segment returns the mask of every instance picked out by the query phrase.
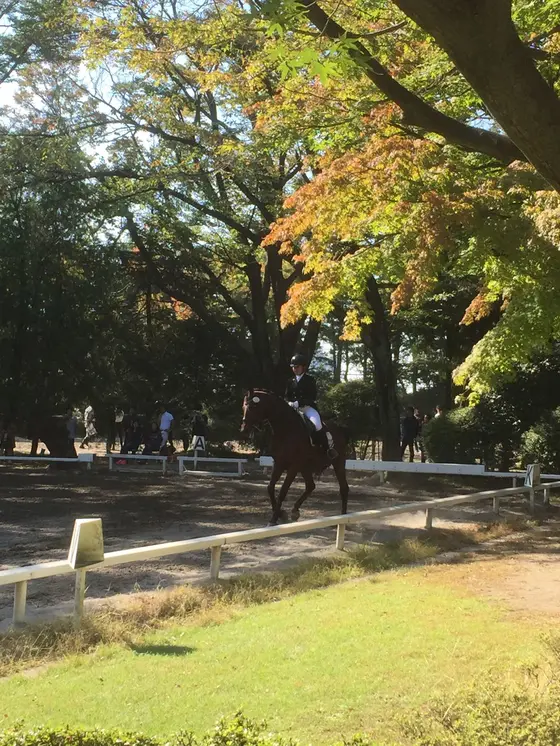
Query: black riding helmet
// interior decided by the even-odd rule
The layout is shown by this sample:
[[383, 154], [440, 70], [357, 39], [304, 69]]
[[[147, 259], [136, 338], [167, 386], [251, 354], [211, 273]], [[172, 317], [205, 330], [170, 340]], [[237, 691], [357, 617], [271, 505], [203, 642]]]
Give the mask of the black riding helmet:
[[307, 366], [308, 364], [307, 360], [305, 356], [301, 354], [296, 354], [291, 358], [290, 365], [293, 366]]

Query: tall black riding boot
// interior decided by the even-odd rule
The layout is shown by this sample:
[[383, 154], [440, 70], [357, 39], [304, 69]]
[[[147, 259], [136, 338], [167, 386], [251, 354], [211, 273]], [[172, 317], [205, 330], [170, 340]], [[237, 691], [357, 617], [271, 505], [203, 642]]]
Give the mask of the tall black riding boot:
[[[338, 456], [338, 452], [334, 449], [334, 445], [332, 441], [332, 438], [324, 426], [321, 430], [316, 433], [317, 441], [316, 441], [325, 451], [328, 457], [331, 461]], [[330, 437], [329, 439], [328, 434]]]

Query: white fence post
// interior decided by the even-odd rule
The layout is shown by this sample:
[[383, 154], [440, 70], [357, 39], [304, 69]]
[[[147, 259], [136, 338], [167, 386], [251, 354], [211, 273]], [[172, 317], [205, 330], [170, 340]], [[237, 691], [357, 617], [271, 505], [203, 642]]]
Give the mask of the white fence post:
[[425, 529], [429, 530], [432, 529], [433, 523], [433, 509], [429, 508], [425, 510]]
[[80, 625], [83, 617], [84, 603], [86, 584], [86, 569], [79, 569], [76, 573], [75, 588], [74, 611], [74, 625], [77, 629]]
[[535, 489], [531, 487], [529, 495], [530, 508], [530, 512], [532, 515], [535, 511]]
[[337, 526], [336, 545], [336, 549], [342, 551], [344, 548], [345, 534], [346, 524], [338, 524]]
[[14, 595], [13, 618], [13, 622], [14, 626], [24, 623], [25, 618], [27, 591], [27, 581], [22, 581], [14, 584]]
[[494, 497], [493, 500], [493, 512], [497, 515], [499, 514], [500, 506], [500, 498], [498, 497]]
[[220, 544], [211, 548], [211, 556], [210, 577], [212, 581], [217, 581], [219, 577], [221, 554], [222, 548]]
[[546, 487], [545, 487], [543, 491], [543, 504], [545, 505], [549, 505], [550, 501], [550, 488]]

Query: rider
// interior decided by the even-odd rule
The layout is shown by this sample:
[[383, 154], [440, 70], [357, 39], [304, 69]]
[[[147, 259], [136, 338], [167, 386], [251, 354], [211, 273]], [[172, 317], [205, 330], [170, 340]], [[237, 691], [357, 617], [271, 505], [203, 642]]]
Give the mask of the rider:
[[317, 410], [317, 390], [315, 378], [307, 373], [308, 362], [303, 354], [295, 354], [290, 362], [294, 376], [287, 382], [285, 397], [288, 402], [294, 409], [299, 410], [311, 421], [315, 429], [313, 441], [326, 450], [328, 456], [331, 460], [337, 457], [338, 453], [333, 446], [332, 436], [323, 425], [321, 418]]

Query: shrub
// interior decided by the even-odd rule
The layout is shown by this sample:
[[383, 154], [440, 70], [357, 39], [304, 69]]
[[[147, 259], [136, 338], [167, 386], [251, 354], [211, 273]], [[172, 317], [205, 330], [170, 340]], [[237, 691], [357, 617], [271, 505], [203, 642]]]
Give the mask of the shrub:
[[161, 742], [157, 739], [137, 733], [130, 733], [118, 731], [106, 731], [102, 729], [88, 730], [65, 728], [59, 728], [41, 727], [25, 731], [16, 727], [0, 733], [0, 746], [70, 746], [120, 746], [161, 746]]
[[26, 731], [16, 727], [0, 733], [0, 746], [214, 746], [295, 746], [295, 742], [266, 732], [266, 723], [258, 723], [245, 717], [242, 713], [238, 712], [230, 720], [222, 718], [214, 729], [199, 739], [189, 731], [182, 732], [165, 741], [137, 733], [98, 729], [92, 730], [41, 727]]
[[544, 417], [536, 424], [524, 433], [522, 437], [520, 454], [523, 467], [531, 463], [540, 463], [545, 471], [556, 473], [560, 470], [560, 407]]
[[474, 408], [456, 409], [446, 415], [431, 420], [423, 426], [422, 437], [428, 458], [435, 462], [444, 463], [472, 463], [482, 455], [481, 439]]
[[479, 460], [491, 469], [498, 468], [503, 471], [509, 470], [512, 464], [515, 447], [519, 441], [518, 424], [510, 410], [500, 407], [497, 402], [488, 397], [476, 406], [453, 410], [443, 417], [435, 418], [424, 426], [422, 434], [428, 458], [436, 462], [461, 463], [472, 463]]
[[365, 445], [363, 457], [370, 441], [375, 439], [380, 430], [375, 386], [371, 383], [356, 380], [337, 384], [327, 391], [320, 400], [320, 408], [324, 417], [333, 419], [339, 424], [348, 428], [353, 442], [362, 441]]
[[444, 697], [429, 705], [425, 710], [407, 718], [403, 725], [404, 734], [414, 746], [556, 746], [560, 741], [560, 689], [556, 683], [543, 692], [530, 685], [508, 685], [499, 680], [490, 678], [485, 681], [473, 684], [471, 688], [457, 696], [456, 701], [451, 703]]

